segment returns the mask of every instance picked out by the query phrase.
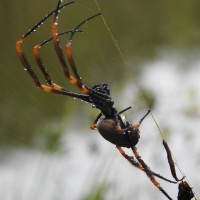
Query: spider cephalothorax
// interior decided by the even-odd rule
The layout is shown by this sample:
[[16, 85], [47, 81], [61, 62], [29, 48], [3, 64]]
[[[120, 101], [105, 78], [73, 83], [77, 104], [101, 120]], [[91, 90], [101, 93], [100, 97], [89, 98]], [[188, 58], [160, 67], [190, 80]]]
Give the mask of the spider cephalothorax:
[[95, 85], [92, 89], [89, 89], [89, 97], [94, 107], [98, 108], [106, 118], [113, 118], [117, 112], [115, 108], [114, 107], [114, 102], [111, 98], [110, 93], [110, 89], [109, 89], [107, 84], [102, 83], [102, 84]]
[[[72, 55], [71, 47], [74, 35], [78, 32], [81, 32], [80, 27], [87, 22], [95, 17], [100, 15], [100, 13], [97, 14], [84, 20], [73, 29], [59, 34], [57, 30], [58, 20], [58, 15], [61, 9], [65, 8], [65, 7], [74, 3], [75, 2], [69, 2], [61, 6], [62, 0], [58, 0], [57, 8], [47, 15], [38, 23], [34, 26], [16, 42], [16, 47], [17, 53], [24, 67], [33, 80], [36, 86], [43, 91], [49, 93], [61, 94], [70, 97], [76, 98], [89, 103], [101, 112], [91, 126], [91, 129], [97, 129], [104, 138], [116, 146], [120, 153], [125, 158], [135, 167], [146, 173], [154, 185], [169, 199], [171, 198], [160, 185], [156, 180], [155, 176], [171, 183], [177, 183], [179, 179], [174, 182], [150, 170], [150, 169], [145, 163], [137, 151], [136, 146], [140, 137], [139, 132], [139, 128], [142, 122], [150, 112], [150, 109], [139, 122], [140, 123], [133, 125], [120, 115], [131, 107], [129, 107], [119, 112], [117, 110], [114, 106], [114, 102], [110, 95], [110, 90], [107, 84], [98, 84], [91, 88], [88, 87], [83, 84], [76, 67], [76, 65]], [[39, 49], [53, 39], [56, 53], [61, 65], [67, 81], [79, 88], [81, 93], [75, 93], [68, 90], [63, 87], [58, 85], [53, 82], [39, 54]], [[46, 79], [46, 85], [42, 84], [29, 63], [28, 60], [22, 50], [22, 42], [32, 33], [37, 29], [52, 15], [54, 15], [52, 26], [51, 28], [52, 38], [45, 40], [33, 48], [34, 57], [38, 66]], [[59, 37], [70, 33], [69, 39], [66, 44], [65, 48], [69, 66], [65, 60]], [[132, 148], [131, 149], [136, 159], [132, 156], [128, 156], [125, 152], [122, 147]], [[166, 150], [169, 156], [171, 154], [167, 146]], [[172, 163], [172, 159], [168, 156], [168, 160]], [[172, 172], [175, 166], [171, 165]], [[74, 75], [75, 76], [71, 76], [70, 69]]]

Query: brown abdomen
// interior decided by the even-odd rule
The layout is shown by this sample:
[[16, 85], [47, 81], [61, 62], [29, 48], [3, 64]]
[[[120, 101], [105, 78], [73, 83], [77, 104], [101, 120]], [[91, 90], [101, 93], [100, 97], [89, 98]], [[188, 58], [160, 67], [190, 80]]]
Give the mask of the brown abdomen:
[[[99, 132], [102, 136], [105, 139], [113, 144], [117, 145], [118, 146], [130, 148], [131, 146], [131, 140], [129, 135], [122, 132], [124, 131], [119, 129], [122, 129], [117, 124], [115, 120], [111, 119], [103, 119], [97, 124], [97, 128]], [[134, 145], [138, 142], [139, 136], [137, 140], [138, 141], [134, 141]], [[133, 146], [133, 141], [132, 144]]]

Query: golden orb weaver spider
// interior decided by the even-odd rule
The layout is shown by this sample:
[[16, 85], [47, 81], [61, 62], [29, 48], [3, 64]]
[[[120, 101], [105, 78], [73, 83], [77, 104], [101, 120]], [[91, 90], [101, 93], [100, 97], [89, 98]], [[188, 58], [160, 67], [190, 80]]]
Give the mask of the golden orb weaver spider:
[[[62, 33], [57, 33], [58, 17], [60, 10], [74, 3], [73, 1], [61, 5], [62, 0], [59, 0], [56, 9], [51, 12], [47, 15], [39, 22], [34, 26], [16, 42], [16, 51], [25, 69], [31, 77], [38, 88], [45, 92], [59, 94], [76, 98], [89, 103], [94, 107], [100, 110], [100, 113], [90, 127], [92, 129], [98, 128], [97, 129], [104, 138], [115, 145], [123, 157], [126, 159], [135, 167], [146, 173], [152, 182], [168, 199], [172, 199], [160, 185], [155, 178], [156, 177], [172, 183], [176, 183], [183, 179], [178, 179], [173, 173], [175, 169], [174, 165], [168, 145], [164, 145], [167, 152], [169, 162], [172, 173], [176, 181], [172, 181], [150, 170], [150, 169], [142, 159], [137, 150], [136, 145], [139, 140], [139, 128], [142, 122], [150, 112], [150, 109], [142, 118], [138, 124], [133, 125], [120, 115], [132, 107], [129, 107], [119, 112], [117, 110], [114, 106], [114, 102], [111, 98], [109, 89], [107, 84], [97, 84], [91, 88], [84, 85], [77, 70], [75, 62], [72, 55], [71, 45], [72, 45], [73, 38], [76, 32], [82, 32], [79, 28], [90, 20], [100, 15], [102, 13], [98, 13], [84, 20], [73, 29]], [[58, 85], [53, 82], [39, 54], [39, 49], [51, 40], [54, 42], [55, 50], [61, 64], [65, 76], [68, 82], [78, 87], [82, 93], [82, 94], [75, 93], [68, 90], [63, 87]], [[42, 85], [40, 81], [30, 65], [24, 53], [23, 53], [21, 45], [24, 40], [44, 23], [51, 15], [54, 15], [53, 21], [51, 29], [52, 37], [35, 46], [33, 49], [33, 54], [37, 64], [46, 79], [47, 85]], [[69, 72], [69, 68], [64, 58], [59, 39], [60, 35], [71, 34], [65, 47], [66, 53], [70, 67], [74, 75], [73, 77]], [[126, 154], [122, 147], [131, 148], [132, 152], [136, 159]]]

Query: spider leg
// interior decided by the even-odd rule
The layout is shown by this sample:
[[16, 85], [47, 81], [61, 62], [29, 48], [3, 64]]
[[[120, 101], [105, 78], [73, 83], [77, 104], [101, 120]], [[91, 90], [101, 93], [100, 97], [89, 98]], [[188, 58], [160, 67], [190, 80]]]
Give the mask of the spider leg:
[[[44, 63], [42, 61], [41, 57], [39, 55], [39, 49], [46, 44], [52, 40], [54, 38], [50, 38], [43, 41], [43, 42], [35, 46], [33, 49], [34, 59], [35, 57], [36, 62], [43, 74], [45, 78], [48, 85], [53, 88], [61, 90], [65, 90], [65, 89], [58, 85], [54, 83], [53, 82], [51, 79], [49, 74], [48, 73], [47, 69], [45, 67]], [[60, 36], [65, 35], [73, 31], [71, 30], [72, 31], [68, 31], [58, 34], [58, 36]], [[81, 32], [83, 31], [79, 31], [77, 32]]]
[[141, 165], [143, 167], [146, 174], [150, 179], [153, 184], [169, 199], [172, 200], [172, 199], [160, 185], [154, 177], [151, 171], [144, 161], [142, 159], [138, 152], [136, 147], [131, 147], [133, 153], [136, 158]]
[[[54, 93], [64, 95], [69, 96], [80, 99], [87, 102], [91, 103], [91, 102], [88, 95], [78, 94], [74, 93], [64, 89], [63, 88], [59, 86], [54, 84], [54, 87], [51, 87], [44, 85], [41, 84], [37, 76], [33, 70], [32, 69], [26, 57], [21, 48], [21, 44], [19, 43], [18, 42], [19, 46], [17, 46], [17, 52], [21, 61], [24, 66], [25, 69], [29, 74], [38, 88], [40, 88], [42, 91], [50, 93]], [[52, 83], [51, 80], [48, 82]], [[48, 73], [47, 74], [48, 76]]]
[[80, 99], [87, 102], [91, 103], [91, 102], [88, 95], [78, 94], [74, 93], [64, 89], [61, 87], [55, 84], [52, 83], [51, 79], [49, 79], [51, 77], [48, 77], [48, 73], [46, 71], [46, 75], [48, 78], [50, 83], [53, 84], [53, 87], [51, 87], [44, 85], [41, 84], [37, 76], [33, 70], [32, 69], [26, 57], [21, 48], [21, 46], [18, 42], [19, 46], [17, 46], [17, 52], [21, 61], [24, 66], [25, 70], [27, 70], [27, 71], [33, 80], [37, 87], [41, 89], [41, 90], [45, 92], [59, 94], [68, 96]]
[[138, 124], [133, 125], [134, 128], [139, 128], [144, 119], [148, 116], [151, 111], [152, 110], [148, 110], [146, 114], [141, 118]]
[[[18, 42], [19, 46], [17, 46], [17, 52], [22, 63], [23, 64], [25, 69], [29, 74], [38, 88], [39, 88], [43, 91], [50, 93], [53, 93], [65, 95], [80, 99], [86, 101], [90, 103], [90, 100], [88, 95], [85, 95], [73, 93], [67, 90], [65, 90], [61, 87], [57, 85], [54, 87], [53, 88], [45, 85], [42, 85], [39, 80], [37, 76], [33, 70], [32, 69], [26, 57], [21, 48], [20, 42], [19, 44]], [[51, 84], [51, 79], [50, 82]], [[48, 76], [48, 73], [47, 74]]]
[[63, 69], [65, 75], [68, 81], [72, 84], [78, 86], [82, 93], [88, 94], [89, 92], [87, 88], [83, 85], [80, 79], [75, 78], [71, 75], [70, 75], [68, 67], [63, 55], [62, 49], [60, 43], [58, 36], [57, 30], [58, 18], [58, 14], [60, 10], [60, 5], [62, 1], [60, 0], [59, 0], [57, 6], [57, 8], [55, 12], [55, 16], [53, 20], [52, 27], [52, 35], [54, 42], [55, 49], [58, 57]]
[[171, 151], [166, 141], [163, 138], [163, 145], [166, 151], [167, 155], [168, 162], [170, 167], [171, 173], [174, 178], [176, 181], [180, 181], [178, 189], [179, 189], [178, 196], [178, 200], [182, 200], [184, 199], [189, 200], [193, 198], [194, 196], [195, 198], [196, 199], [195, 195], [192, 190], [192, 186], [191, 188], [190, 185], [185, 181], [182, 180], [186, 177], [184, 176], [180, 179], [178, 179], [176, 173], [175, 164], [172, 157]]
[[[144, 171], [154, 185], [155, 186], [169, 199], [172, 200], [172, 199], [167, 193], [160, 185], [154, 177], [155, 176], [146, 164], [142, 159], [138, 152], [136, 147], [133, 145], [132, 144], [131, 148], [134, 155], [138, 162], [141, 166], [144, 169], [141, 171]], [[148, 110], [148, 111], [140, 120], [138, 124], [134, 125], [133, 124], [133, 128], [138, 129], [143, 121], [148, 115], [150, 112], [150, 110]], [[122, 154], [127, 160], [128, 158], [128, 157]], [[129, 162], [131, 162], [130, 160]]]
[[[33, 80], [36, 86], [41, 89], [41, 90], [46, 92], [60, 94], [69, 96], [80, 99], [87, 102], [91, 103], [91, 102], [88, 95], [79, 94], [73, 93], [67, 90], [65, 90], [61, 87], [53, 83], [50, 78], [47, 71], [45, 73], [45, 69], [43, 68], [42, 67], [42, 72], [43, 72], [46, 78], [48, 84], [52, 86], [51, 87], [44, 85], [41, 84], [38, 77], [37, 76], [31, 67], [25, 55], [22, 50], [22, 48], [21, 46], [24, 40], [32, 33], [44, 23], [51, 15], [55, 14], [56, 10], [53, 10], [34, 26], [25, 34], [16, 42], [16, 50], [19, 57], [24, 67], [24, 68], [29, 74]], [[59, 7], [59, 10], [62, 9], [71, 4], [75, 2], [69, 2]]]
[[101, 112], [90, 126], [90, 127], [93, 131], [96, 127], [98, 120], [101, 118], [102, 114]]
[[[76, 67], [75, 62], [73, 58], [71, 49], [72, 41], [73, 37], [75, 33], [75, 32], [74, 30], [71, 34], [69, 41], [67, 43], [65, 49], [66, 47], [66, 52], [68, 59], [69, 62], [72, 70], [76, 78], [77, 82], [77, 86], [81, 89], [83, 86], [80, 75], [79, 74]], [[83, 21], [77, 26], [73, 29], [75, 30], [78, 30], [81, 26], [90, 20], [100, 15], [100, 13], [96, 14], [90, 17]], [[87, 92], [89, 92], [88, 90]]]
[[166, 151], [167, 155], [168, 162], [170, 167], [171, 173], [175, 180], [177, 181], [181, 181], [186, 177], [182, 176], [184, 177], [180, 179], [178, 178], [177, 178], [175, 166], [175, 164], [172, 157], [171, 151], [166, 141], [163, 139], [163, 145]]
[[[35, 74], [27, 60], [27, 59], [22, 50], [21, 46], [23, 41], [32, 33], [42, 25], [48, 18], [54, 14], [55, 14], [56, 10], [54, 10], [47, 15], [40, 21], [34, 26], [25, 34], [16, 42], [16, 50], [19, 57], [21, 61], [24, 66], [25, 70], [27, 71], [34, 81], [35, 85], [44, 91], [48, 91], [49, 89], [44, 86], [44, 87], [41, 85], [39, 80], [36, 74]], [[62, 9], [69, 5], [73, 3], [74, 2], [69, 2], [59, 7], [59, 9]], [[48, 80], [49, 83], [52, 81]]]
[[[132, 157], [127, 155], [123, 149], [122, 147], [118, 146], [116, 146], [119, 151], [124, 158], [127, 159], [127, 160], [130, 164], [144, 172], [145, 171], [141, 164], [138, 162]], [[161, 175], [154, 172], [149, 169], [152, 174], [157, 177], [168, 182], [176, 184], [178, 182], [172, 181], [162, 176]]]
[[[90, 126], [90, 127], [93, 131], [96, 127], [98, 121], [101, 117], [103, 115], [101, 112]], [[122, 113], [127, 111], [127, 110], [131, 109], [131, 106], [127, 107], [127, 108], [122, 110], [122, 111], [119, 112], [119, 114], [123, 114]]]
[[120, 111], [119, 114], [121, 114], [132, 108], [130, 105], [128, 108], [127, 106], [127, 108]]

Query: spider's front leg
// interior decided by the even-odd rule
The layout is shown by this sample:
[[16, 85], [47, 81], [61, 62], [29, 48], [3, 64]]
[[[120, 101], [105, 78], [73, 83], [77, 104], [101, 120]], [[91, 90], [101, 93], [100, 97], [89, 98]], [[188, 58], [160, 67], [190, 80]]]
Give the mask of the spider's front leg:
[[[16, 42], [16, 50], [19, 57], [24, 67], [24, 68], [29, 74], [33, 80], [36, 86], [42, 90], [46, 92], [51, 92], [55, 93], [60, 92], [61, 89], [62, 88], [52, 83], [48, 74], [46, 72], [45, 77], [48, 79], [46, 79], [49, 85], [55, 86], [55, 89], [53, 89], [47, 86], [41, 84], [37, 76], [33, 70], [26, 57], [23, 51], [21, 46], [24, 40], [36, 30], [51, 16], [57, 11], [55, 10], [54, 10], [47, 15], [34, 26], [26, 33]], [[60, 5], [58, 9], [60, 10], [73, 3], [74, 2], [69, 2], [63, 5]], [[44, 73], [44, 70], [43, 71]]]

